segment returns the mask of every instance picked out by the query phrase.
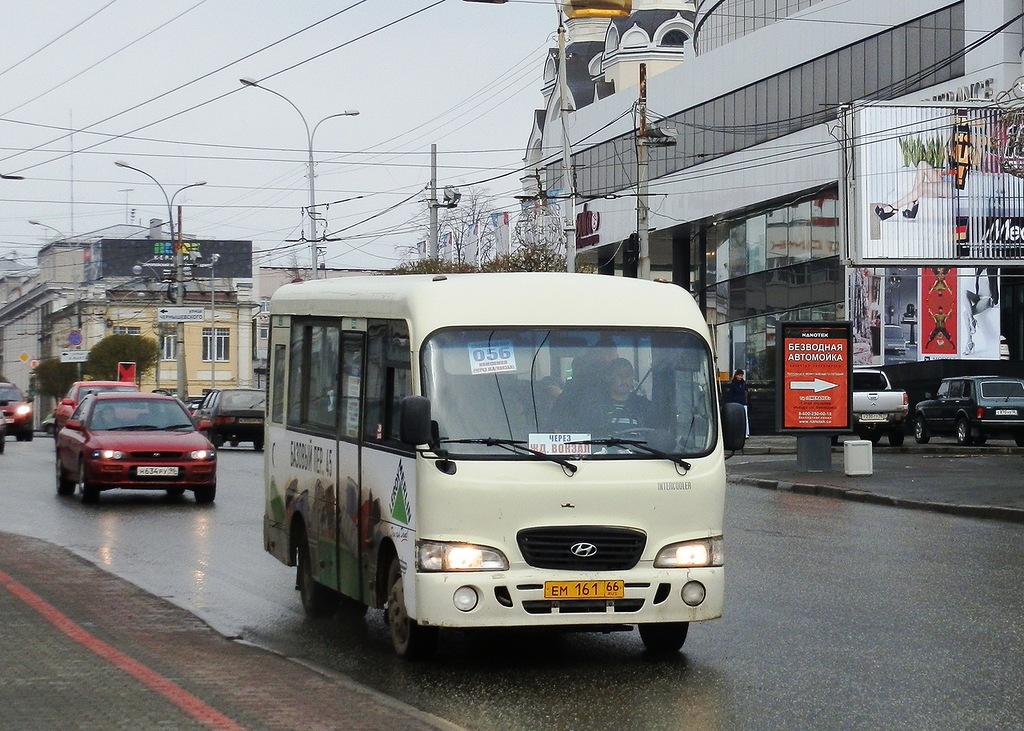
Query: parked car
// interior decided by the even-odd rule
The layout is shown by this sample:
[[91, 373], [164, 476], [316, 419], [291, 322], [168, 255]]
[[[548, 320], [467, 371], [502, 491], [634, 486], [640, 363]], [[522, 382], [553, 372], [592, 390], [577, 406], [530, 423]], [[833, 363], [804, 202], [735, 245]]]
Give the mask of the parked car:
[[934, 396], [918, 403], [915, 408], [914, 428], [916, 442], [926, 444], [932, 435], [949, 434], [954, 435], [959, 445], [982, 444], [991, 436], [1012, 436], [1018, 446], [1024, 446], [1024, 379], [998, 376], [964, 376], [943, 379]]
[[185, 404], [190, 415], [194, 415], [206, 397], [206, 393], [200, 396], [189, 396]]
[[210, 391], [194, 415], [198, 427], [218, 449], [226, 442], [235, 447], [241, 442], [252, 442], [254, 449], [259, 452], [264, 449], [264, 420], [266, 404], [266, 397], [263, 390], [250, 388], [230, 388]]
[[6, 419], [6, 429], [7, 433], [14, 435], [17, 441], [32, 441], [34, 432], [33, 413], [32, 403], [26, 399], [19, 388], [14, 383], [0, 383], [0, 409]]
[[133, 383], [118, 381], [108, 381], [92, 380], [90, 381], [79, 381], [72, 384], [64, 398], [59, 402], [54, 412], [54, 425], [55, 433], [59, 433], [71, 414], [84, 397], [89, 394], [108, 391], [119, 392], [136, 392], [140, 389]]
[[907, 350], [907, 342], [902, 329], [901, 325], [884, 325], [884, 350], [886, 354], [906, 355]]
[[6, 434], [6, 418], [1, 410], [0, 413], [0, 454], [3, 454], [5, 450]]
[[193, 491], [197, 503], [214, 502], [216, 491], [216, 451], [207, 439], [197, 431], [183, 405], [175, 398], [166, 395], [120, 391], [91, 393], [81, 402], [56, 436], [56, 487], [59, 495], [70, 495], [80, 488], [83, 502], [97, 502], [101, 491], [117, 488], [163, 490], [172, 495], [181, 495], [187, 490]]
[[852, 371], [852, 414], [853, 428], [859, 438], [868, 440], [876, 445], [883, 434], [887, 435], [889, 444], [895, 447], [902, 446], [905, 437], [904, 430], [909, 410], [907, 393], [901, 389], [894, 389], [885, 373], [878, 368], [857, 368]]

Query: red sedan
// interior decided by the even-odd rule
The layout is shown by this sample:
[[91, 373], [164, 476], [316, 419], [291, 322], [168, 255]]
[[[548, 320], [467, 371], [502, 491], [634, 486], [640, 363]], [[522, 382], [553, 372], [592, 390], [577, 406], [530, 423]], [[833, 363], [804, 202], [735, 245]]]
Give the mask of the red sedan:
[[107, 391], [126, 391], [135, 392], [139, 391], [138, 386], [132, 383], [117, 381], [104, 381], [95, 380], [91, 381], [79, 381], [72, 384], [64, 398], [58, 404], [54, 413], [54, 435], [60, 431], [76, 407], [88, 394]]
[[174, 397], [158, 394], [134, 392], [100, 392], [89, 395], [77, 407], [56, 437], [56, 479], [58, 495], [70, 495], [80, 488], [83, 502], [96, 502], [101, 491], [117, 488], [163, 490], [172, 495], [180, 495], [192, 489], [197, 503], [212, 503], [216, 494], [216, 452], [212, 445], [195, 427], [183, 405]]

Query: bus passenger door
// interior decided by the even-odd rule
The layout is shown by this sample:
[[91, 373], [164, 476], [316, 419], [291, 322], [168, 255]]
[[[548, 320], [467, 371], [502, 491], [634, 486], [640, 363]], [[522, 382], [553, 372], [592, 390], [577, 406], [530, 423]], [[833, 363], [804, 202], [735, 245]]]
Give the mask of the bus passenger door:
[[341, 361], [339, 371], [339, 415], [337, 449], [337, 480], [339, 498], [336, 502], [336, 517], [338, 529], [338, 588], [344, 595], [366, 602], [368, 592], [361, 571], [362, 562], [361, 557], [365, 540], [362, 534], [365, 523], [365, 510], [360, 477], [360, 409], [363, 380], [365, 332], [353, 332], [348, 329], [359, 326], [359, 321], [346, 318], [341, 339]]

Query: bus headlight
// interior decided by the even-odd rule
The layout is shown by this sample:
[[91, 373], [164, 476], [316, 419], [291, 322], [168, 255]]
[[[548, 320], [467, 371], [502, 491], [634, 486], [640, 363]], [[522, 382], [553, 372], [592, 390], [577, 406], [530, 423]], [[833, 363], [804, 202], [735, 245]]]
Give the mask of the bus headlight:
[[441, 542], [424, 540], [419, 542], [417, 554], [418, 570], [425, 572], [458, 571], [490, 571], [507, 570], [509, 566], [506, 558], [499, 550], [488, 547], [470, 544]]
[[723, 540], [721, 536], [671, 544], [661, 549], [655, 559], [654, 564], [655, 568], [680, 568], [718, 566], [723, 566]]

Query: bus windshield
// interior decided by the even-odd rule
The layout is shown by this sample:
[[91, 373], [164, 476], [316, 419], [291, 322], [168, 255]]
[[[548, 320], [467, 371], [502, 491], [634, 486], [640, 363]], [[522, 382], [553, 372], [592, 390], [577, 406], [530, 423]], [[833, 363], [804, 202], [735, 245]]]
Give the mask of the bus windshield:
[[702, 337], [683, 329], [604, 328], [581, 329], [513, 327], [500, 329], [448, 329], [433, 333], [422, 349], [423, 393], [431, 400], [432, 418], [437, 424], [440, 448], [455, 456], [483, 456], [510, 459], [536, 459], [536, 452], [574, 458], [652, 458], [652, 454], [697, 457], [711, 453], [718, 433], [715, 405], [715, 383], [711, 352]]

